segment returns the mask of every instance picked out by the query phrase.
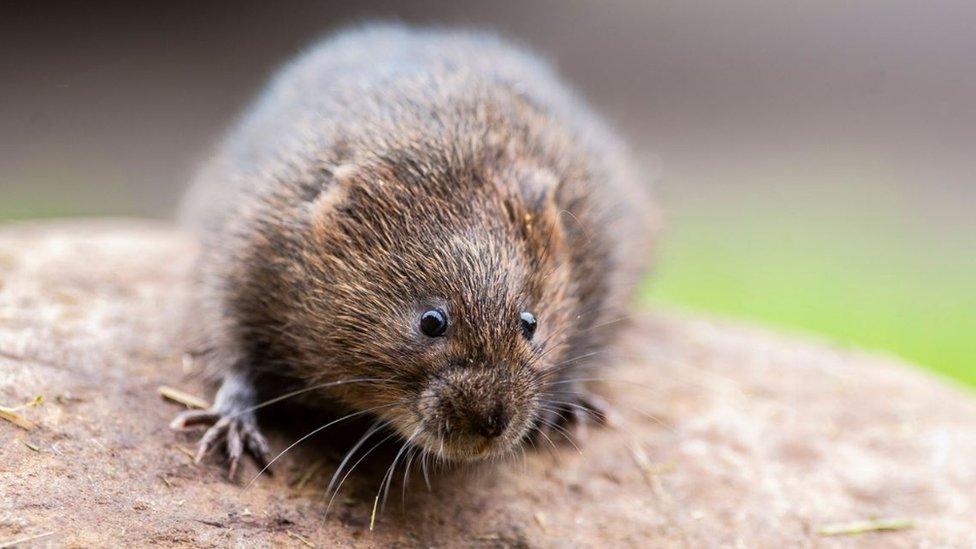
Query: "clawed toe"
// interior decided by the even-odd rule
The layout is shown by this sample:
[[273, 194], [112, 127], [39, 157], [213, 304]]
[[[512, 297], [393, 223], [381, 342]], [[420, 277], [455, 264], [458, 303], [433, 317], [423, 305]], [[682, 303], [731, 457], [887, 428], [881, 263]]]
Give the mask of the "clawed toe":
[[196, 463], [201, 463], [207, 455], [211, 453], [222, 441], [226, 440], [231, 420], [227, 417], [222, 417], [208, 429], [197, 443], [197, 450], [195, 458]]
[[268, 462], [270, 447], [266, 439], [260, 431], [252, 414], [246, 414], [242, 416], [226, 415], [213, 411], [184, 411], [169, 424], [173, 429], [181, 430], [194, 426], [211, 425], [198, 442], [194, 462], [200, 463], [222, 445], [226, 456], [228, 477], [234, 479], [238, 471], [240, 462], [245, 453], [250, 454], [260, 467], [264, 467]]
[[179, 414], [170, 422], [170, 428], [176, 430], [184, 430], [190, 427], [201, 425], [212, 425], [218, 421], [221, 417], [220, 413], [210, 410], [188, 410]]
[[259, 430], [256, 425], [252, 423], [247, 423], [243, 427], [244, 440], [248, 451], [258, 462], [262, 467], [268, 465], [270, 454], [270, 446], [267, 440]]

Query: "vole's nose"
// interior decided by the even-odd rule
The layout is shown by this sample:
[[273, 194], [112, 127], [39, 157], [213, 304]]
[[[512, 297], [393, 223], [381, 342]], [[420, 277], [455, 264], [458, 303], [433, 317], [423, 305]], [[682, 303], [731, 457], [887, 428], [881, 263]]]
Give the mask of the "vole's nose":
[[480, 370], [468, 369], [456, 369], [431, 380], [429, 387], [421, 397], [421, 401], [435, 404], [421, 409], [429, 415], [426, 419], [430, 428], [438, 430], [447, 442], [457, 439], [459, 444], [502, 438], [518, 418], [516, 403], [506, 384], [499, 383], [498, 374], [486, 368]]
[[483, 414], [476, 414], [469, 419], [471, 426], [476, 433], [486, 438], [495, 438], [504, 433], [509, 423], [509, 419], [508, 415], [503, 408], [499, 406], [489, 413]]

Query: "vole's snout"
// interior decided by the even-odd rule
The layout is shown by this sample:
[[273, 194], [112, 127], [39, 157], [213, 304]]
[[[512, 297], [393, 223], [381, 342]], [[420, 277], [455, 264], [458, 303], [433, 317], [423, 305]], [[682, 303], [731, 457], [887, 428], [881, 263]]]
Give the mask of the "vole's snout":
[[444, 414], [445, 418], [445, 433], [449, 438], [453, 433], [462, 435], [479, 436], [488, 439], [496, 438], [504, 434], [510, 422], [510, 414], [501, 403], [496, 403], [493, 407], [473, 406], [456, 407], [453, 402], [447, 402], [445, 406]]
[[473, 417], [469, 420], [479, 434], [487, 438], [495, 438], [504, 433], [509, 423], [509, 415], [502, 407], [498, 406], [494, 411], [488, 414]]
[[519, 416], [516, 400], [507, 382], [501, 382], [488, 373], [461, 372], [432, 380], [422, 395], [420, 411], [430, 448], [435, 446], [443, 456], [458, 459], [472, 459], [483, 458], [490, 454], [508, 451], [519, 437]]

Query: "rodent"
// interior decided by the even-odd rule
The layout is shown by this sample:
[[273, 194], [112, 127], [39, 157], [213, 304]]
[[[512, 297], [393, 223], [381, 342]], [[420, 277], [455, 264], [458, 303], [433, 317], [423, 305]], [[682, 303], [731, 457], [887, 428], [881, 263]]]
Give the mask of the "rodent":
[[198, 444], [198, 458], [223, 447], [232, 475], [244, 453], [266, 462], [270, 448], [255, 419], [254, 406], [289, 390], [299, 389], [303, 405], [326, 421], [338, 410], [368, 413], [412, 446], [449, 461], [469, 461], [507, 454], [539, 431], [604, 413], [580, 380], [601, 369], [652, 252], [657, 210], [619, 138], [535, 55], [487, 32], [380, 25], [345, 30], [315, 45], [285, 67], [236, 124], [197, 177], [185, 199], [187, 217], [202, 241], [189, 316], [197, 354], [220, 386], [211, 410], [181, 413], [172, 427], [210, 426]]

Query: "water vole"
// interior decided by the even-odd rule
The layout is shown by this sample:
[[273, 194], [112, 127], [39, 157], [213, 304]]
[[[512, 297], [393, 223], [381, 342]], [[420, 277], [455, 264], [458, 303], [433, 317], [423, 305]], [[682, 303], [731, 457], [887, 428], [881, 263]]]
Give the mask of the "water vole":
[[221, 385], [212, 410], [181, 414], [172, 425], [213, 424], [200, 441], [198, 457], [222, 445], [234, 470], [244, 451], [264, 461], [269, 450], [251, 409], [261, 401], [298, 388], [303, 403], [325, 423], [336, 410], [368, 412], [414, 447], [449, 460], [473, 460], [509, 453], [535, 431], [602, 413], [579, 380], [606, 363], [601, 351], [611, 344], [650, 254], [653, 209], [618, 140], [538, 58], [495, 37], [471, 32], [376, 26], [347, 31], [318, 44], [283, 69], [232, 130], [187, 197], [187, 211], [203, 242], [190, 318], [202, 360]]

